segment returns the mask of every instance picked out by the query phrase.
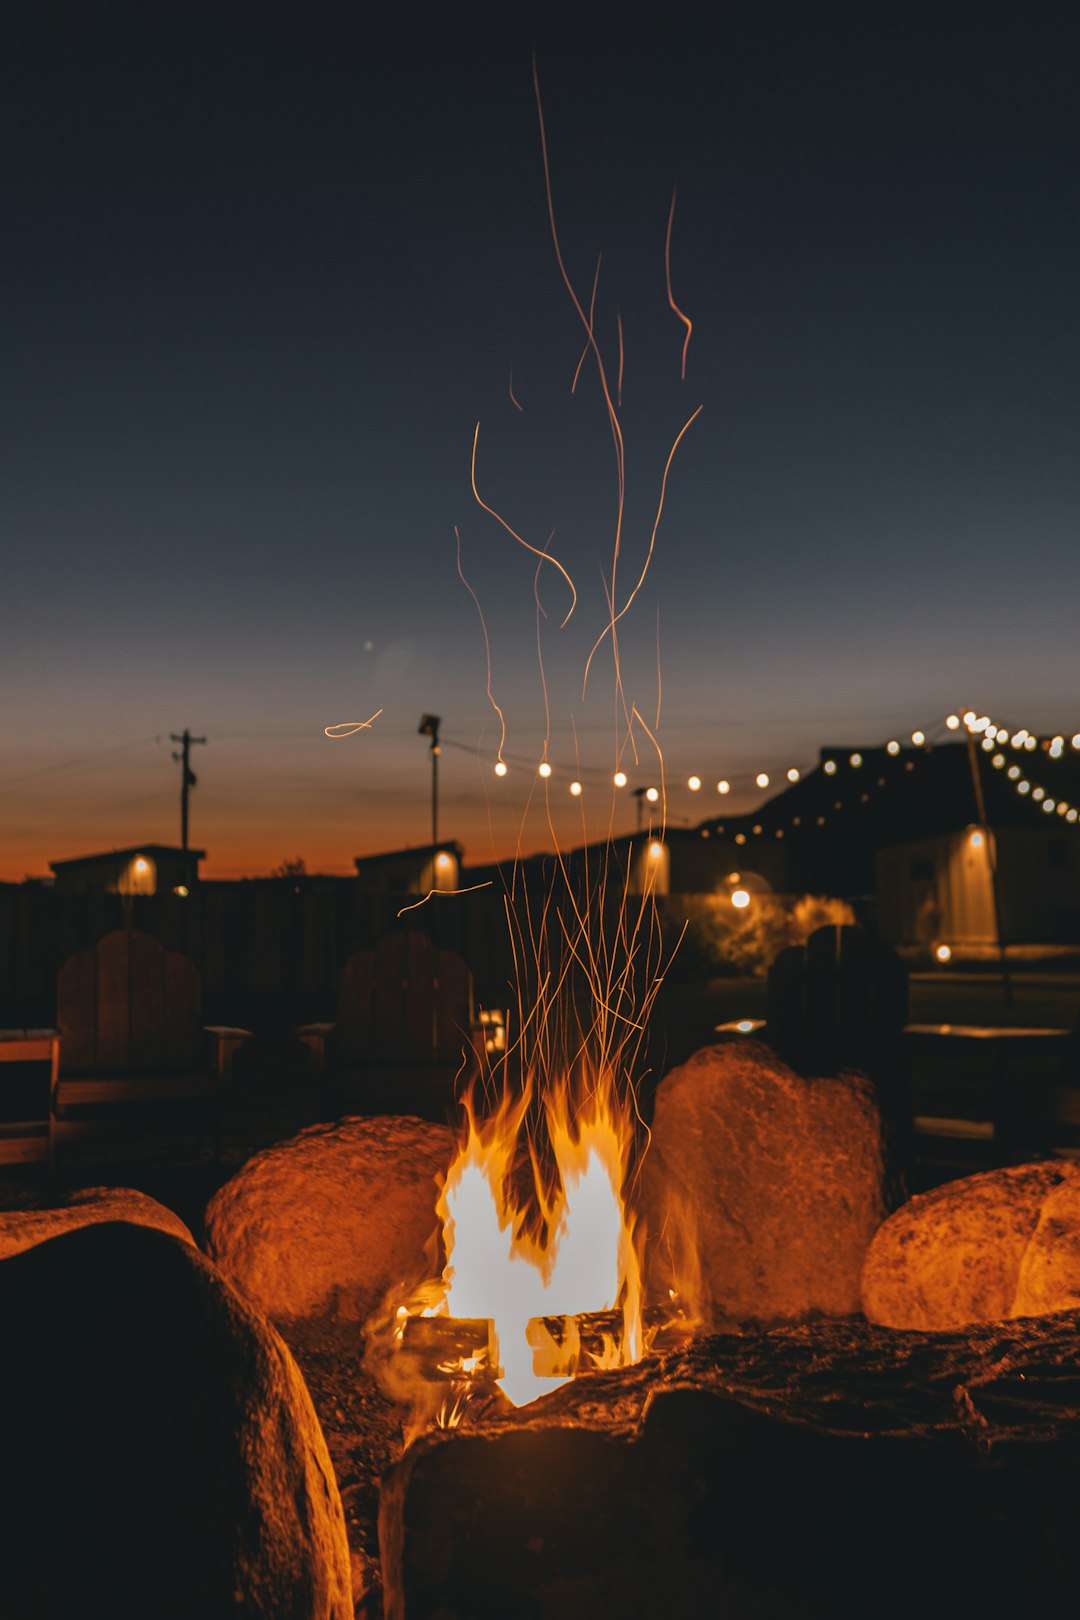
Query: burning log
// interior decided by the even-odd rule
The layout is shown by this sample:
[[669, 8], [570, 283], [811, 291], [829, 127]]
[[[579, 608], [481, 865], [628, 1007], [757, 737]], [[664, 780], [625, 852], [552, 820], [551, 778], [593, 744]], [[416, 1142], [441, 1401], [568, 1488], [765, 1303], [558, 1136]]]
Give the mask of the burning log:
[[[426, 1383], [471, 1381], [490, 1382], [502, 1376], [494, 1339], [494, 1325], [490, 1320], [418, 1315], [409, 1317], [404, 1326], [398, 1355], [409, 1358], [411, 1369]], [[557, 1370], [568, 1375], [613, 1364], [624, 1332], [623, 1313], [618, 1308], [571, 1315], [535, 1317], [527, 1323], [526, 1334], [539, 1376]], [[654, 1306], [643, 1312], [645, 1348], [659, 1355], [683, 1345], [692, 1334], [693, 1324], [676, 1306]]]
[[[573, 1373], [611, 1364], [613, 1349], [621, 1343], [624, 1330], [623, 1312], [614, 1308], [568, 1316], [546, 1316], [531, 1319], [526, 1328], [526, 1335], [540, 1371], [540, 1360], [555, 1349]], [[642, 1311], [645, 1349], [660, 1355], [684, 1344], [693, 1332], [693, 1324], [676, 1306], [658, 1305]]]
[[456, 1381], [464, 1378], [491, 1380], [501, 1375], [493, 1350], [493, 1324], [487, 1319], [456, 1318], [445, 1315], [410, 1316], [405, 1324], [400, 1353], [412, 1360], [417, 1375], [425, 1381], [434, 1383]]

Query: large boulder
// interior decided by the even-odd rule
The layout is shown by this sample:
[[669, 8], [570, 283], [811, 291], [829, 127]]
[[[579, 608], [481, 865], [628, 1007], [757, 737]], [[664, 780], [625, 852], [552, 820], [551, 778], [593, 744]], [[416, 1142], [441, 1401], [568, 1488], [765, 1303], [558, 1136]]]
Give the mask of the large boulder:
[[193, 1244], [194, 1240], [186, 1225], [170, 1210], [151, 1197], [133, 1188], [85, 1188], [72, 1193], [62, 1204], [49, 1207], [0, 1212], [0, 1259], [20, 1252], [77, 1227], [101, 1222], [124, 1221], [157, 1229]]
[[896, 1328], [938, 1331], [974, 1323], [1067, 1308], [1080, 1303], [1080, 1167], [1064, 1162], [1048, 1161], [996, 1169], [958, 1180], [911, 1199], [882, 1224], [865, 1259], [862, 1283], [863, 1311], [870, 1321]]
[[652, 1298], [664, 1298], [670, 1286], [694, 1296], [708, 1322], [793, 1320], [816, 1314], [843, 1316], [859, 1311], [861, 1262], [884, 1213], [881, 1121], [870, 1081], [856, 1075], [807, 1080], [798, 1076], [761, 1044], [736, 1040], [706, 1048], [667, 1075], [657, 1090], [652, 1139], [643, 1167], [641, 1211], [647, 1226], [647, 1286]]
[[90, 1620], [106, 1615], [152, 1615], [157, 1620], [281, 1620], [352, 1620], [349, 1557], [340, 1499], [317, 1419], [297, 1367], [280, 1339], [190, 1244], [135, 1224], [87, 1225], [0, 1263], [0, 1386], [5, 1390], [4, 1445], [10, 1483], [5, 1509], [4, 1614]]
[[1080, 1306], [1080, 1166], [1062, 1163], [1054, 1168], [1067, 1174], [1047, 1192], [1040, 1209], [1037, 1224], [1021, 1260], [1011, 1314], [1015, 1317], [1042, 1315]]
[[205, 1213], [207, 1251], [254, 1305], [280, 1324], [317, 1316], [363, 1321], [392, 1284], [416, 1282], [432, 1270], [437, 1176], [446, 1173], [455, 1149], [450, 1128], [409, 1117], [348, 1118], [335, 1125], [317, 1125], [253, 1157], [214, 1197]]

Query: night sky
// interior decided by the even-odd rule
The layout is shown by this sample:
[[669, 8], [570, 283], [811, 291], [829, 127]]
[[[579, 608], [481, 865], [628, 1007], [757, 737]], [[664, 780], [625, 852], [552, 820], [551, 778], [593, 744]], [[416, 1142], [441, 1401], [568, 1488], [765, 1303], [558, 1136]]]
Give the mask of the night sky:
[[[876, 744], [970, 704], [1012, 725], [1071, 734], [1080, 728], [1076, 624], [1080, 571], [1077, 27], [1068, 7], [771, 4], [762, 0], [613, 23], [611, 12], [421, 13], [372, 22], [368, 7], [18, 6], [6, 10], [0, 47], [4, 164], [0, 878], [15, 880], [86, 851], [180, 838], [171, 731], [208, 736], [196, 753], [191, 833], [211, 877], [262, 873], [298, 855], [314, 870], [350, 871], [353, 856], [430, 838], [429, 773], [421, 713], [442, 715], [441, 829], [477, 860], [510, 850], [546, 733], [533, 593], [537, 564], [472, 499], [468, 463], [479, 420], [479, 490], [533, 546], [551, 548], [577, 583], [578, 608], [552, 565], [539, 577], [556, 827], [568, 839], [582, 830], [566, 784], [579, 774], [596, 831], [611, 809], [610, 775], [625, 737], [606, 643], [581, 701], [583, 663], [606, 618], [617, 492], [610, 431], [591, 357], [570, 389], [585, 338], [552, 254], [530, 70], [536, 46], [563, 253], [584, 302], [602, 250], [595, 333], [613, 380], [623, 320], [626, 501], [618, 603], [641, 570], [670, 444], [694, 409], [705, 407], [677, 450], [650, 575], [620, 630], [624, 691], [653, 727], [662, 672], [661, 734], [674, 824], [718, 813], [717, 777], [733, 781], [732, 808], [754, 804], [753, 772], [813, 764], [821, 745]], [[484, 632], [456, 567], [454, 527], [492, 639], [493, 690], [506, 715], [508, 777], [492, 775], [500, 727], [486, 696]], [[679, 375], [684, 328], [667, 303], [663, 239], [676, 183], [671, 286], [693, 324], [685, 381]], [[647, 736], [638, 765], [624, 752], [631, 787], [659, 779]], [[381, 711], [370, 731], [332, 742], [322, 728]], [[538, 799], [522, 837], [526, 851], [549, 843]], [[616, 827], [635, 823], [629, 790], [617, 800]]]

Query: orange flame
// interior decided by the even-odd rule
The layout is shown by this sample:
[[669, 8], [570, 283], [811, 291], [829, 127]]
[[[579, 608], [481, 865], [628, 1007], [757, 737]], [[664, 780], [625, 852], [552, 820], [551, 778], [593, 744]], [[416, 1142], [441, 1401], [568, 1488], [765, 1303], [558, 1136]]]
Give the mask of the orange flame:
[[619, 1309], [622, 1330], [613, 1335], [601, 1359], [604, 1365], [625, 1365], [642, 1355], [641, 1281], [632, 1227], [622, 1195], [633, 1138], [631, 1111], [616, 1101], [613, 1086], [596, 1086], [575, 1112], [566, 1084], [543, 1098], [543, 1116], [553, 1169], [545, 1169], [535, 1144], [528, 1139], [529, 1091], [514, 1100], [506, 1096], [494, 1114], [480, 1121], [468, 1104], [468, 1131], [437, 1203], [446, 1252], [443, 1308], [455, 1318], [488, 1319], [494, 1324], [494, 1353], [501, 1370], [498, 1382], [513, 1404], [526, 1404], [575, 1375], [578, 1349], [573, 1324], [561, 1343], [543, 1324], [543, 1317], [571, 1319], [588, 1311]]

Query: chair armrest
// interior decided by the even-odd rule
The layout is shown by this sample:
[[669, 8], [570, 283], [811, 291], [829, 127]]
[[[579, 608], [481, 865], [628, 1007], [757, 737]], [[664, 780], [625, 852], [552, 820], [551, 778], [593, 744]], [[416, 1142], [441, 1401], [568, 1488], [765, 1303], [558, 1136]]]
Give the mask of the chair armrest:
[[296, 1036], [309, 1051], [317, 1075], [322, 1077], [325, 1072], [327, 1064], [328, 1049], [336, 1028], [336, 1023], [313, 1023], [298, 1027], [295, 1031]]
[[243, 1029], [221, 1026], [204, 1026], [204, 1032], [214, 1042], [214, 1067], [219, 1079], [224, 1080], [230, 1075], [234, 1055], [245, 1040], [251, 1038], [251, 1032]]

